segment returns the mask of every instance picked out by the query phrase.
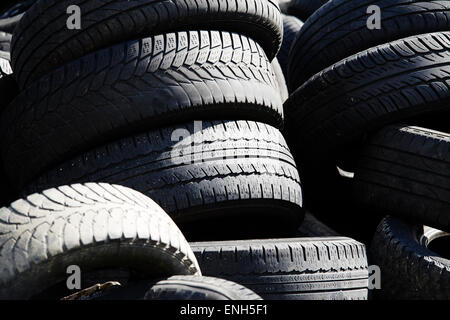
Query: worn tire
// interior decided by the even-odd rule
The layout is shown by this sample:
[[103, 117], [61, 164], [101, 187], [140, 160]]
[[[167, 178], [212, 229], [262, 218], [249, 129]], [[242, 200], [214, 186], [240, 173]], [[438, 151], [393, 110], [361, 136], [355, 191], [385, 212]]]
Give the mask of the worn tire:
[[368, 299], [368, 263], [364, 245], [348, 238], [331, 238], [308, 238], [211, 242], [204, 242], [190, 243], [204, 275], [224, 278], [242, 284], [255, 292], [265, 299], [270, 300], [284, 299], [288, 300], [347, 299]]
[[4, 163], [19, 188], [44, 169], [89, 149], [128, 135], [164, 125], [194, 120], [217, 119], [235, 119], [256, 120], [278, 126], [282, 125], [283, 109], [277, 81], [271, 65], [261, 47], [252, 40], [236, 34], [214, 31], [190, 31], [161, 35], [130, 42], [96, 52], [57, 70], [26, 89], [5, 111], [0, 121], [1, 142]]
[[381, 271], [381, 290], [376, 290], [377, 297], [384, 299], [416, 300], [450, 300], [450, 260], [446, 259], [431, 251], [424, 245], [420, 243], [420, 239], [424, 234], [424, 230], [423, 226], [414, 226], [392, 217], [387, 217], [381, 222], [373, 239], [371, 247], [371, 258], [372, 262], [380, 267]]
[[153, 285], [143, 298], [146, 300], [262, 300], [261, 297], [249, 289], [239, 284], [226, 280], [212, 277], [198, 276], [172, 276], [170, 278], [160, 281]]
[[189, 240], [229, 239], [256, 236], [271, 236], [274, 231], [281, 230], [282, 234], [287, 234], [291, 229], [294, 233], [303, 218], [302, 203], [302, 190], [298, 171], [283, 137], [277, 129], [265, 124], [248, 121], [215, 121], [203, 123], [200, 128], [194, 123], [165, 128], [118, 141], [83, 154], [56, 167], [38, 179], [28, 187], [28, 193], [58, 185], [85, 181], [104, 182], [123, 185], [144, 193], [160, 205], [176, 222]]
[[283, 71], [285, 77], [287, 80], [288, 72], [288, 68], [289, 54], [293, 43], [295, 39], [297, 34], [302, 27], [304, 23], [296, 17], [287, 15], [283, 15], [283, 41], [279, 52], [278, 53], [277, 57]]
[[325, 4], [329, 0], [292, 0], [289, 5], [288, 10], [289, 14], [297, 17], [303, 21], [305, 21], [318, 10], [321, 6]]
[[354, 196], [361, 204], [377, 212], [387, 212], [392, 215], [414, 223], [423, 224], [450, 232], [450, 134], [444, 133], [423, 128], [400, 125], [395, 125], [384, 128], [375, 134], [363, 150], [355, 171]]
[[[236, 32], [248, 36], [262, 45], [271, 61], [276, 55], [282, 42], [282, 20], [278, 5], [274, 0], [244, 0], [236, 2], [231, 0], [218, 1], [214, 0], [171, 1], [139, 0], [94, 1], [74, 0], [41, 0], [27, 11], [15, 30], [12, 45], [12, 66], [21, 88], [58, 67], [98, 49], [104, 48], [118, 43], [156, 34], [184, 30], [200, 29]], [[66, 11], [69, 5], [79, 5], [82, 15], [82, 30], [69, 30], [66, 25], [68, 17]], [[57, 40], [49, 41], [50, 37]]]
[[428, 113], [449, 110], [450, 102], [450, 82], [448, 82], [450, 69], [450, 31], [416, 36], [375, 47], [343, 60], [314, 76], [292, 94], [285, 104], [287, 135], [294, 153], [301, 152], [305, 157], [334, 159], [347, 148], [352, 148], [364, 139], [366, 135], [386, 125]]
[[[324, 5], [306, 22], [294, 43], [289, 61], [288, 82], [289, 89], [293, 91], [315, 74], [337, 62], [354, 54], [376, 46], [411, 36], [449, 30], [450, 26], [450, 1], [398, 0], [333, 0]], [[370, 16], [367, 12], [370, 5], [378, 5], [381, 10], [381, 30], [367, 28], [367, 22]]]
[[67, 278], [66, 268], [71, 265], [79, 266], [85, 278], [89, 271], [105, 268], [121, 268], [135, 271], [147, 276], [167, 276], [181, 274], [202, 274], [188, 244], [177, 227], [161, 208], [150, 199], [135, 191], [124, 187], [105, 184], [88, 183], [50, 189], [38, 194], [34, 194], [12, 203], [9, 207], [0, 208], [0, 259], [2, 263], [0, 275], [0, 299], [27, 299], [62, 281], [65, 285]]

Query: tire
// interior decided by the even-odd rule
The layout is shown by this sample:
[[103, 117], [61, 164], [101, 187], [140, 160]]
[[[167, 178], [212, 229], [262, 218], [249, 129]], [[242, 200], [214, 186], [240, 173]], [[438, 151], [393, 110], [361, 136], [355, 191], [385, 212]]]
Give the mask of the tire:
[[373, 48], [343, 60], [313, 77], [292, 94], [285, 104], [287, 136], [291, 138], [291, 147], [296, 154], [298, 149], [306, 157], [313, 159], [320, 158], [334, 159], [364, 140], [367, 134], [387, 125], [414, 117], [449, 109], [450, 91], [447, 74], [450, 70], [450, 32], [442, 32], [411, 37]]
[[[214, 31], [191, 31], [162, 35], [131, 42], [96, 52], [55, 71], [26, 89], [4, 113], [0, 122], [4, 162], [8, 170], [20, 163], [20, 170], [13, 169], [14, 179], [20, 187], [45, 169], [89, 149], [134, 133], [142, 132], [157, 127], [194, 120], [217, 119], [237, 119], [254, 120], [281, 126], [283, 119], [283, 109], [277, 81], [272, 68], [263, 51], [254, 41], [240, 35]], [[149, 52], [147, 45], [156, 42], [164, 44]], [[200, 43], [205, 46], [199, 50]]]
[[377, 212], [387, 212], [391, 215], [415, 223], [424, 224], [444, 230], [450, 231], [450, 164], [450, 135], [440, 132], [418, 127], [395, 125], [384, 128], [374, 135], [361, 154], [355, 174], [354, 191], [354, 197], [363, 205]]
[[222, 279], [210, 277], [196, 276], [174, 276], [164, 280], [157, 282], [146, 294], [144, 299], [147, 300], [263, 300], [257, 294], [245, 287], [236, 283]]
[[381, 290], [376, 290], [377, 298], [393, 300], [395, 299], [408, 300], [450, 300], [450, 260], [443, 258], [420, 243], [420, 239], [424, 234], [424, 230], [423, 226], [414, 226], [392, 217], [386, 217], [380, 224], [374, 237], [371, 248], [371, 258], [374, 264], [377, 264], [381, 270]]
[[302, 27], [304, 23], [296, 17], [287, 15], [283, 15], [283, 41], [279, 52], [278, 53], [277, 57], [283, 71], [285, 78], [287, 78], [288, 74], [288, 66], [289, 56], [290, 50], [295, 39], [297, 34]]
[[368, 264], [364, 245], [348, 238], [297, 238], [295, 239], [257, 240], [190, 243], [204, 275], [218, 277], [239, 283], [249, 288], [267, 300], [282, 300], [368, 299]]
[[[237, 2], [229, 0], [222, 1], [206, 0], [185, 1], [179, 0], [172, 1], [138, 0], [130, 1], [124, 0], [101, 2], [88, 2], [81, 0], [42, 0], [27, 11], [14, 33], [12, 48], [12, 65], [21, 88], [56, 68], [96, 50], [119, 43], [151, 35], [182, 30], [203, 29], [236, 32], [248, 36], [260, 44], [266, 51], [270, 61], [276, 56], [282, 41], [282, 18], [277, 3], [271, 0], [244, 0]], [[66, 25], [68, 17], [65, 10], [72, 5], [78, 5], [82, 14], [82, 31], [69, 30]], [[49, 41], [49, 36], [59, 41]]]
[[279, 62], [277, 58], [275, 58], [272, 62], [272, 66], [276, 79], [277, 79], [280, 96], [283, 103], [289, 98], [289, 93], [287, 87], [286, 81], [281, 67]]
[[0, 258], [2, 262], [0, 277], [0, 299], [26, 299], [37, 296], [51, 286], [61, 282], [65, 287], [67, 278], [66, 267], [76, 264], [83, 272], [83, 277], [88, 277], [88, 272], [104, 268], [118, 268], [135, 271], [147, 276], [159, 277], [181, 274], [200, 274], [197, 262], [188, 244], [177, 227], [161, 208], [150, 199], [135, 191], [119, 186], [89, 183], [81, 185], [64, 186], [47, 190], [12, 203], [9, 208], [0, 208]]
[[[411, 36], [449, 30], [450, 24], [450, 3], [446, 1], [402, 0], [362, 0], [358, 1], [346, 0], [334, 0], [328, 2], [307, 21], [298, 35], [292, 47], [292, 54], [289, 61], [288, 82], [289, 89], [293, 91], [299, 87], [311, 77], [322, 70], [347, 57], [376, 46]], [[370, 5], [379, 5], [381, 12], [381, 29], [369, 29], [367, 24], [372, 14], [367, 12]]]
[[289, 14], [297, 17], [303, 21], [305, 21], [316, 11], [329, 0], [292, 0], [289, 6], [288, 11]]
[[298, 170], [281, 133], [276, 129], [268, 125], [249, 121], [215, 121], [202, 123], [200, 128], [194, 123], [166, 128], [127, 138], [93, 150], [57, 166], [27, 187], [28, 193], [58, 185], [90, 181], [111, 183], [123, 185], [141, 192], [153, 199], [172, 217], [189, 240], [233, 239], [294, 233], [303, 219], [302, 202], [302, 190]]
[[9, 33], [4, 32], [0, 31], [0, 51], [9, 52], [10, 52], [10, 46], [12, 35]]

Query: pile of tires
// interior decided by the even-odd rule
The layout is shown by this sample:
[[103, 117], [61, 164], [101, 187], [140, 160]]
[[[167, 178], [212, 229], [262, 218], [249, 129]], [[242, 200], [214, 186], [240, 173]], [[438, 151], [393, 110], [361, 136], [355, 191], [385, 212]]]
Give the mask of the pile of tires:
[[[2, 183], [11, 195], [1, 199], [4, 207], [0, 209], [0, 299], [196, 299], [259, 300], [263, 298], [288, 299], [368, 299], [368, 260], [364, 244], [348, 238], [328, 235], [329, 229], [307, 213], [306, 218], [318, 229], [303, 226], [303, 233], [323, 237], [309, 238], [299, 237], [299, 227], [304, 219], [303, 188], [297, 165], [281, 131], [284, 125], [283, 103], [289, 96], [282, 68], [276, 58], [283, 41], [283, 18], [277, 2], [265, 0], [248, 0], [243, 2], [123, 0], [119, 1], [37, 0], [29, 6], [17, 4], [3, 14], [18, 15], [7, 46], [13, 82], [18, 90], [0, 111], [0, 151]], [[71, 291], [67, 286], [67, 268], [74, 266], [83, 271], [81, 290]], [[233, 246], [233, 265], [224, 252]], [[205, 258], [208, 251], [216, 258]]]
[[450, 35], [449, 31], [450, 1], [390, 0], [331, 0], [322, 6], [310, 16], [297, 34], [289, 54], [287, 82], [291, 94], [284, 106], [286, 123], [284, 132], [295, 159], [304, 174], [305, 207], [340, 231], [342, 226], [358, 230], [363, 241], [371, 242], [371, 262], [381, 268], [382, 289], [376, 292], [378, 297], [388, 299], [450, 299], [450, 259], [447, 233], [450, 229], [450, 129], [448, 125], [450, 94]]
[[[114, 0], [33, 0], [5, 2], [0, 9], [0, 272], [0, 299], [53, 299], [78, 300], [127, 299], [162, 300], [268, 300], [425, 299], [450, 299], [450, 259], [448, 245], [450, 226], [450, 129], [448, 125], [450, 88], [450, 1], [398, 0], [373, 0], [289, 1], [281, 6], [274, 0], [198, 0], [194, 1]], [[83, 270], [78, 288], [68, 286], [68, 270]], [[381, 289], [370, 282], [369, 271], [374, 264], [381, 270]]]

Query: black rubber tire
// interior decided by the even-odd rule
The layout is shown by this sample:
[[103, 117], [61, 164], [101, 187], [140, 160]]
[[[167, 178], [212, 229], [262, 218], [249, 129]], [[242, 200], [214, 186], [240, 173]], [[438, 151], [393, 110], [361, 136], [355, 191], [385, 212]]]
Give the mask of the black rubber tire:
[[[127, 138], [93, 150], [57, 166], [28, 187], [28, 193], [63, 184], [88, 181], [120, 184], [142, 192], [159, 204], [176, 222], [189, 240], [234, 239], [256, 236], [270, 236], [278, 230], [283, 234], [294, 233], [303, 219], [302, 202], [302, 190], [298, 171], [283, 137], [277, 129], [265, 124], [247, 121], [215, 121], [202, 123], [202, 130], [196, 129], [194, 123], [166, 128]], [[187, 134], [179, 143], [177, 136], [173, 137], [177, 132]]]
[[393, 300], [450, 300], [450, 260], [446, 259], [431, 251], [425, 246], [420, 243], [420, 239], [424, 232], [423, 226], [414, 226], [392, 217], [386, 217], [380, 224], [374, 237], [371, 247], [371, 261], [380, 267], [381, 271], [381, 290], [374, 290], [377, 298]]
[[282, 300], [364, 299], [368, 298], [368, 263], [364, 245], [349, 238], [331, 238], [308, 238], [261, 240], [206, 242], [190, 243], [204, 275], [224, 278], [242, 284], [255, 292], [267, 300]]
[[83, 272], [85, 278], [90, 270], [121, 268], [135, 271], [147, 276], [160, 277], [175, 275], [201, 274], [196, 260], [188, 244], [176, 225], [159, 206], [150, 199], [135, 191], [121, 186], [89, 183], [53, 188], [14, 202], [7, 208], [0, 208], [0, 260], [2, 264], [0, 275], [0, 299], [27, 299], [36, 295], [53, 285], [62, 281], [65, 285], [67, 277], [66, 268], [71, 265], [78, 265]]
[[[450, 1], [402, 0], [333, 0], [324, 5], [306, 22], [293, 45], [288, 68], [288, 87], [293, 91], [315, 74], [337, 62], [352, 55], [375, 46], [416, 35], [449, 30], [450, 26]], [[370, 16], [366, 10], [372, 5], [378, 5], [381, 10], [381, 30], [372, 30], [367, 27], [367, 22]]]
[[292, 0], [289, 5], [288, 7], [288, 11], [287, 11], [289, 14], [297, 17], [303, 21], [305, 21], [318, 10], [321, 6], [325, 4], [329, 0]]
[[[270, 61], [276, 56], [282, 42], [282, 19], [276, 0], [243, 0], [239, 1], [229, 0], [193, 0], [189, 1], [179, 0], [135, 0], [95, 1], [73, 0], [41, 0], [27, 11], [15, 30], [12, 45], [12, 66], [21, 88], [60, 66], [98, 49], [104, 48], [122, 42], [157, 34], [183, 30], [202, 29], [236, 32], [248, 36], [259, 43], [265, 49]], [[69, 30], [65, 24], [68, 17], [66, 11], [69, 5], [79, 5], [82, 15], [82, 30]]]
[[283, 103], [289, 98], [289, 93], [287, 87], [286, 81], [280, 64], [277, 58], [276, 58], [271, 62], [272, 66], [276, 79], [277, 79], [280, 96]]
[[427, 225], [450, 232], [450, 134], [444, 133], [423, 128], [399, 125], [384, 128], [374, 135], [362, 152], [355, 172], [354, 191], [354, 197], [362, 204], [379, 212], [387, 212], [391, 215], [413, 222]]
[[10, 46], [12, 35], [9, 33], [5, 33], [7, 32], [0, 31], [0, 51], [9, 52], [10, 52]]
[[283, 19], [283, 41], [279, 52], [278, 53], [277, 57], [283, 71], [285, 77], [287, 80], [288, 72], [288, 68], [289, 54], [293, 43], [295, 39], [297, 34], [302, 27], [303, 26], [303, 22], [297, 18], [293, 16], [286, 15], [282, 15]]
[[[283, 109], [276, 76], [261, 47], [252, 40], [236, 34], [214, 31], [192, 31], [167, 34], [130, 42], [96, 52], [55, 71], [21, 92], [20, 96], [5, 111], [0, 121], [1, 141], [4, 163], [19, 187], [47, 168], [91, 148], [127, 135], [157, 127], [194, 120], [217, 119], [236, 119], [255, 120], [281, 127], [283, 118]], [[154, 50], [149, 49], [148, 44], [159, 43]]]
[[153, 285], [149, 291], [145, 295], [144, 300], [216, 300], [262, 300], [261, 297], [249, 289], [239, 284], [226, 280], [212, 277], [198, 276], [173, 276], [167, 279], [162, 280]]
[[364, 139], [367, 134], [389, 124], [405, 120], [417, 116], [448, 109], [450, 105], [450, 32], [442, 32], [411, 37], [373, 48], [343, 60], [314, 76], [292, 94], [285, 104], [287, 136], [294, 153], [301, 152], [304, 156], [312, 159], [323, 158], [332, 159], [345, 152], [345, 148], [353, 148]]

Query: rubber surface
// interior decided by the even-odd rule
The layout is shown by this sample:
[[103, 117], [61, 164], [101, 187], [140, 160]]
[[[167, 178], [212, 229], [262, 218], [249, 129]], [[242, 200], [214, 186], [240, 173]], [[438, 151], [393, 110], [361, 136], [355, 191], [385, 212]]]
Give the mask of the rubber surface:
[[282, 15], [283, 19], [283, 41], [279, 52], [278, 53], [277, 57], [283, 71], [285, 78], [289, 77], [288, 76], [288, 70], [289, 54], [293, 43], [295, 39], [297, 34], [302, 27], [303, 26], [303, 22], [294, 16], [286, 15]]
[[0, 258], [2, 262], [0, 277], [0, 297], [10, 299], [26, 299], [47, 287], [61, 281], [65, 283], [67, 279], [66, 267], [77, 264], [85, 275], [90, 271], [103, 268], [127, 268], [149, 275], [157, 276], [183, 274], [200, 274], [200, 270], [189, 246], [178, 228], [159, 206], [150, 199], [135, 191], [119, 186], [88, 183], [50, 189], [14, 202], [8, 207], [0, 208]]
[[283, 103], [289, 98], [289, 94], [284, 74], [280, 64], [277, 57], [272, 62], [272, 67], [274, 71], [278, 84], [279, 91], [281, 99]]
[[371, 247], [371, 255], [372, 263], [380, 266], [381, 272], [381, 290], [376, 290], [377, 296], [382, 299], [397, 300], [450, 300], [450, 260], [446, 259], [431, 251], [419, 243], [420, 238], [423, 234], [423, 226], [416, 226], [410, 225], [392, 217], [387, 217], [381, 222], [373, 239]]
[[316, 158], [320, 155], [335, 156], [347, 147], [353, 147], [368, 134], [386, 125], [421, 115], [442, 110], [448, 110], [450, 99], [450, 32], [441, 32], [411, 37], [373, 48], [343, 60], [313, 77], [291, 95], [290, 99], [285, 103], [287, 136], [295, 153], [297, 149], [306, 157]]
[[[214, 121], [169, 127], [120, 140], [85, 153], [54, 168], [29, 186], [28, 193], [63, 184], [91, 181], [105, 182], [127, 186], [144, 193], [160, 205], [178, 224], [188, 239], [223, 239], [231, 237], [249, 237], [253, 234], [266, 237], [279, 225], [284, 235], [297, 229], [303, 217], [302, 204], [302, 190], [298, 171], [283, 137], [277, 129], [265, 124], [248, 121]], [[193, 227], [192, 234], [187, 231]]]
[[217, 278], [200, 276], [174, 276], [158, 282], [146, 293], [145, 300], [192, 300], [196, 301], [201, 300], [263, 300], [257, 294], [245, 287], [236, 283], [226, 280]]
[[[194, 0], [190, 1], [178, 0], [173, 1], [165, 0], [106, 0], [96, 1], [74, 0], [41, 0], [27, 11], [15, 30], [12, 46], [12, 65], [21, 88], [54, 69], [93, 51], [126, 41], [161, 33], [197, 29], [217, 30], [237, 32], [250, 37], [262, 45], [271, 61], [276, 55], [282, 42], [282, 21], [277, 2], [270, 0]], [[81, 13], [81, 30], [69, 30], [66, 23], [70, 16], [66, 11], [70, 5], [78, 5]]]
[[[292, 92], [315, 74], [337, 62], [352, 55], [375, 46], [416, 35], [449, 30], [450, 24], [450, 1], [398, 0], [334, 0], [328, 2], [322, 7], [306, 22], [294, 43], [289, 64], [288, 85]], [[368, 13], [368, 8], [373, 5], [379, 6], [381, 13], [380, 17], [381, 29], [369, 29], [367, 25], [372, 13]]]
[[299, 18], [304, 21], [305, 21], [316, 11], [324, 4], [329, 0], [292, 0], [289, 4], [287, 12], [291, 15], [295, 16]]
[[190, 243], [204, 275], [224, 278], [242, 284], [255, 292], [265, 299], [270, 300], [284, 299], [288, 300], [359, 299], [367, 299], [368, 293], [368, 268], [366, 252], [364, 245], [348, 238], [331, 238], [304, 238], [290, 239], [205, 242]]
[[380, 212], [388, 212], [393, 216], [445, 230], [450, 232], [450, 134], [424, 128], [399, 125], [384, 128], [372, 137], [361, 155], [355, 172], [354, 193], [355, 198], [364, 205]]
[[217, 119], [236, 119], [255, 120], [281, 126], [283, 117], [282, 105], [277, 81], [270, 63], [261, 47], [252, 40], [236, 34], [214, 31], [192, 31], [161, 35], [130, 42], [96, 52], [57, 70], [24, 90], [3, 114], [0, 123], [2, 153], [6, 168], [19, 188], [43, 170], [88, 149], [133, 133], [146, 131], [151, 128], [194, 120]]

